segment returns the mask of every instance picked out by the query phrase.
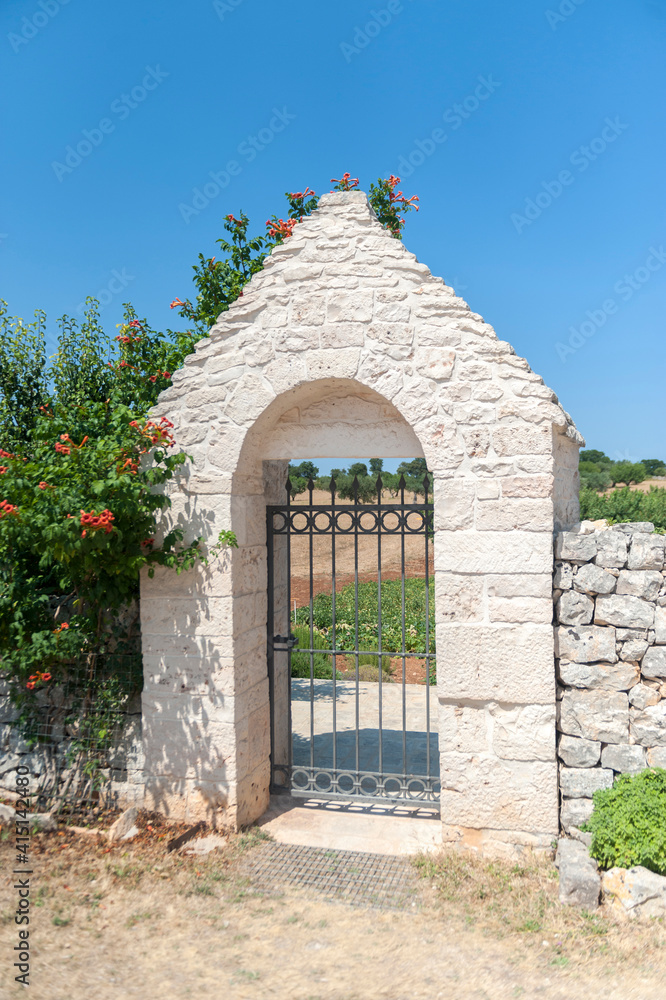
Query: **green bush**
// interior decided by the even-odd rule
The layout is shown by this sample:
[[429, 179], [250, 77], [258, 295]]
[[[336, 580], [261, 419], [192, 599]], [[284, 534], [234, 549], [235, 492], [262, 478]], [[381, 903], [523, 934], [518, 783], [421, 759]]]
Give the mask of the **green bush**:
[[647, 493], [624, 487], [604, 496], [599, 495], [594, 489], [583, 487], [580, 493], [580, 513], [582, 519], [606, 519], [611, 523], [618, 523], [630, 521], [645, 521], [653, 523], [660, 531], [666, 530], [666, 489], [654, 487]]
[[[410, 652], [425, 652], [425, 604], [426, 592], [425, 579], [408, 577], [405, 581], [405, 651]], [[400, 580], [390, 580], [381, 583], [382, 648], [392, 653], [402, 651], [402, 589]], [[378, 588], [376, 582], [366, 582], [358, 585], [358, 647], [369, 652], [378, 648]], [[349, 584], [336, 593], [336, 649], [353, 650], [355, 646], [355, 584]], [[330, 594], [316, 594], [313, 605], [313, 624], [330, 642], [332, 635], [332, 600]], [[430, 616], [430, 653], [435, 651], [434, 619], [434, 581], [430, 580], [429, 590]], [[309, 614], [309, 608], [297, 609], [296, 617], [303, 619]]]
[[594, 792], [594, 810], [590, 819], [582, 829], [593, 834], [590, 852], [604, 870], [616, 866], [627, 868], [640, 865], [659, 874], [666, 875], [666, 769], [656, 768], [645, 770], [634, 776], [620, 775], [612, 788]]
[[[301, 652], [298, 647], [310, 648], [318, 650], [325, 650], [330, 648], [326, 636], [315, 629], [312, 636], [312, 646], [309, 625], [291, 625], [292, 634], [296, 636], [298, 643], [297, 647], [292, 650], [291, 657], [291, 677], [310, 679], [311, 675], [311, 654], [307, 652]], [[315, 679], [332, 679], [333, 671], [333, 658], [331, 654], [313, 653], [313, 675]], [[342, 678], [340, 671], [336, 671], [336, 678]]]

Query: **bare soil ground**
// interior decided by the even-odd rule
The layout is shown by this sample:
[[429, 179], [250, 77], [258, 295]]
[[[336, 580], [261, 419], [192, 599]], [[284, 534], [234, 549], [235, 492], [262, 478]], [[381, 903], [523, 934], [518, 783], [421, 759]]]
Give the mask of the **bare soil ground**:
[[[291, 561], [291, 598], [299, 607], [308, 603], [310, 594], [309, 573], [310, 550], [307, 537], [292, 536]], [[313, 551], [314, 585], [313, 594], [332, 593], [331, 551], [331, 535], [323, 535], [314, 538]], [[338, 534], [335, 542], [336, 566], [336, 591], [354, 581], [354, 535]], [[378, 560], [377, 535], [358, 535], [358, 560], [359, 582], [377, 581]], [[382, 535], [381, 546], [381, 560], [382, 580], [400, 579], [402, 552], [400, 536]], [[423, 578], [425, 574], [424, 541], [423, 536], [413, 536], [405, 539], [405, 576]], [[330, 493], [314, 490], [313, 504], [330, 504]], [[382, 496], [382, 502], [389, 504], [397, 502], [386, 490]], [[307, 495], [301, 495], [295, 499], [292, 506], [298, 506], [307, 502]], [[433, 573], [433, 547], [430, 543], [429, 573]], [[336, 506], [343, 507], [349, 505], [350, 501], [336, 499]]]
[[[658, 478], [654, 479], [649, 479], [637, 484], [630, 484], [630, 490], [636, 490], [647, 493], [653, 487], [662, 488], [666, 488], [666, 479], [662, 478]], [[611, 487], [604, 492], [604, 495], [610, 494], [616, 489], [624, 485], [625, 484], [618, 484], [614, 487]]]
[[[660, 923], [627, 923], [603, 911], [593, 915], [558, 907], [556, 876], [549, 860], [528, 860], [520, 867], [508, 862], [488, 862], [453, 854], [420, 860], [421, 880], [415, 906], [408, 910], [357, 909], [289, 888], [269, 895], [257, 892], [243, 875], [243, 858], [261, 842], [259, 832], [229, 837], [224, 848], [202, 858], [165, 853], [165, 842], [179, 830], [166, 829], [162, 819], [144, 814], [140, 819], [142, 834], [130, 844], [111, 846], [100, 837], [66, 831], [32, 838], [31, 996], [39, 1000], [114, 1000], [206, 996], [233, 1000], [277, 997], [286, 1000], [398, 1000], [539, 998], [557, 1000], [663, 1000], [666, 977], [666, 931]], [[26, 995], [13, 979], [12, 950], [17, 942], [12, 884], [13, 852], [7, 839], [0, 846], [3, 873], [0, 891], [0, 995], [8, 1000]]]

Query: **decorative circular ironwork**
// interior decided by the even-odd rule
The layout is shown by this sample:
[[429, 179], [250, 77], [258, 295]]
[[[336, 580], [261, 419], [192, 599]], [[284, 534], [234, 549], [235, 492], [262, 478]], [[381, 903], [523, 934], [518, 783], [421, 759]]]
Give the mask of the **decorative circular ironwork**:
[[340, 534], [353, 533], [356, 521], [352, 513], [346, 510], [341, 510], [335, 512], [335, 528]]
[[274, 534], [286, 533], [288, 524], [288, 512], [281, 510], [274, 510], [272, 516], [272, 529]]
[[379, 507], [375, 506], [319, 507], [272, 507], [272, 534], [330, 534], [334, 533], [345, 534], [425, 534], [432, 531], [433, 508], [431, 504]]
[[399, 533], [405, 519], [401, 512], [397, 510], [387, 510], [381, 512], [381, 523], [382, 531], [386, 533]]
[[321, 534], [330, 533], [332, 529], [332, 525], [334, 520], [333, 516], [333, 512], [320, 510], [312, 513], [311, 522], [313, 531]]
[[412, 533], [424, 533], [426, 529], [426, 522], [425, 511], [417, 510], [411, 510], [406, 512], [404, 520], [404, 526], [406, 531]]

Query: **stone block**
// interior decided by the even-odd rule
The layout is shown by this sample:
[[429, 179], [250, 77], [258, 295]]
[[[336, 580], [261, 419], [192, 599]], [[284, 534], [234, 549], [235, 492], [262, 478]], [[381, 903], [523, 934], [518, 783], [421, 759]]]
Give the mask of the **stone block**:
[[594, 622], [598, 625], [610, 625], [631, 628], [651, 628], [654, 623], [654, 607], [637, 597], [629, 596], [621, 596], [615, 595], [597, 598]]
[[666, 679], [666, 646], [652, 646], [646, 651], [641, 664], [641, 671], [644, 678], [651, 679]]
[[450, 574], [437, 574], [435, 584], [435, 613], [437, 621], [448, 622], [456, 622], [483, 621], [484, 617], [483, 590], [483, 580], [479, 577], [461, 576]]
[[602, 889], [613, 910], [624, 916], [634, 919], [638, 917], [663, 921], [666, 916], [666, 877], [657, 874], [641, 866], [636, 866], [629, 869], [615, 867], [602, 874]]
[[577, 840], [559, 839], [555, 863], [559, 870], [559, 899], [561, 904], [578, 907], [589, 911], [598, 908], [601, 887], [601, 878], [597, 870], [597, 863], [589, 854], [587, 847]]
[[588, 691], [573, 689], [564, 692], [560, 706], [558, 729], [565, 734], [608, 743], [626, 743], [629, 739], [629, 704], [627, 695], [620, 692], [610, 692], [603, 690]]
[[585, 824], [592, 814], [594, 807], [593, 800], [589, 798], [567, 798], [562, 800], [560, 816], [561, 823], [563, 828], [568, 831], [572, 828], [578, 829]]
[[558, 600], [556, 606], [558, 619], [560, 623], [568, 625], [586, 625], [591, 622], [594, 612], [594, 601], [585, 595], [574, 590], [566, 590]]
[[488, 706], [484, 704], [480, 705], [456, 705], [444, 703], [439, 705], [439, 746], [441, 752], [451, 752], [467, 754], [473, 754], [481, 752], [488, 753], [492, 752], [492, 725]]
[[549, 626], [529, 625], [515, 626], [505, 625], [449, 624], [439, 626], [437, 632], [438, 670], [438, 694], [440, 699], [457, 702], [463, 699], [478, 701], [495, 701], [519, 704], [551, 704], [554, 697], [552, 630]]
[[548, 531], [552, 530], [553, 518], [552, 501], [548, 499], [510, 499], [503, 498], [496, 500], [490, 500], [477, 503], [476, 528], [481, 531]]
[[655, 610], [655, 620], [654, 624], [655, 634], [655, 644], [666, 644], [666, 607], [658, 606]]
[[616, 584], [616, 577], [606, 571], [599, 566], [593, 563], [588, 563], [580, 566], [573, 580], [574, 589], [580, 592], [595, 595], [599, 594], [604, 595], [610, 594], [615, 590]]
[[551, 598], [529, 597], [491, 597], [488, 602], [489, 618], [493, 622], [549, 624], [552, 622], [552, 602]]
[[666, 746], [658, 747], [647, 749], [647, 762], [649, 767], [657, 767], [666, 769]]
[[626, 570], [622, 569], [617, 582], [616, 594], [621, 595], [631, 595], [649, 601], [656, 601], [663, 582], [662, 574], [656, 570]]
[[597, 546], [595, 534], [582, 534], [572, 531], [563, 531], [556, 534], [555, 542], [555, 557], [559, 559], [582, 564], [594, 559], [597, 553]]
[[662, 700], [658, 704], [648, 707], [641, 711], [634, 708], [629, 709], [630, 721], [630, 731], [634, 742], [649, 748], [656, 747], [666, 747], [666, 700]]
[[629, 701], [631, 706], [641, 711], [650, 706], [655, 705], [660, 701], [660, 695], [658, 690], [642, 683], [637, 683], [629, 692]]
[[437, 483], [437, 499], [434, 512], [435, 531], [446, 530], [468, 529], [473, 527], [475, 487], [474, 482], [466, 479], [448, 479]]
[[506, 760], [540, 761], [552, 761], [555, 757], [555, 705], [543, 705], [510, 706], [491, 704], [488, 711], [491, 722], [491, 739], [493, 752], [499, 757]]
[[[549, 532], [440, 531], [434, 557], [436, 570], [446, 572], [457, 572], [473, 574], [503, 574], [552, 573], [552, 539]], [[435, 491], [437, 498], [437, 485]]]
[[584, 664], [559, 661], [558, 674], [561, 682], [572, 687], [587, 689], [598, 689], [610, 691], [628, 691], [637, 684], [640, 678], [640, 668], [635, 664], [624, 662], [616, 662], [615, 664], [601, 663]]
[[632, 570], [660, 570], [664, 568], [664, 555], [665, 539], [663, 535], [644, 534], [640, 533], [632, 536], [630, 549], [627, 562], [628, 568]]
[[556, 562], [553, 580], [553, 587], [556, 589], [566, 590], [571, 588], [573, 584], [573, 569], [570, 563], [563, 562]]
[[557, 786], [557, 770], [555, 762], [529, 762], [502, 760], [490, 754], [471, 754], [449, 752], [441, 754], [441, 811], [443, 824], [478, 829], [506, 830], [555, 834], [558, 827]]
[[648, 648], [647, 641], [636, 639], [632, 639], [623, 643], [619, 654], [621, 659], [626, 661], [639, 662], [643, 657]]
[[616, 745], [608, 744], [603, 748], [601, 758], [602, 767], [611, 769], [616, 772], [623, 773], [637, 773], [646, 768], [646, 751], [641, 745]]
[[599, 762], [601, 751], [601, 742], [579, 738], [563, 734], [559, 737], [557, 755], [567, 767], [581, 767], [586, 768], [593, 767]]
[[587, 663], [603, 661], [611, 663], [617, 662], [615, 629], [592, 626], [580, 627], [560, 626], [555, 628], [555, 655], [563, 660], [579, 663]]
[[614, 775], [612, 769], [601, 767], [583, 768], [579, 767], [571, 768], [560, 766], [560, 789], [563, 796], [574, 798], [592, 798], [595, 791], [612, 787]]
[[351, 292], [337, 291], [330, 293], [327, 312], [328, 321], [339, 322], [356, 322], [369, 323], [373, 317], [373, 291], [369, 289], [361, 289]]
[[500, 597], [507, 598], [526, 597], [551, 599], [552, 581], [550, 574], [512, 574], [510, 575], [488, 575], [487, 580], [487, 592], [489, 597]]
[[596, 565], [607, 568], [620, 568], [626, 565], [628, 553], [627, 537], [621, 533], [609, 530], [597, 531], [597, 546]]
[[553, 488], [553, 477], [549, 475], [533, 475], [535, 476], [508, 477], [501, 480], [502, 496], [508, 498], [543, 498], [548, 499], [552, 496]]
[[414, 353], [414, 368], [423, 377], [437, 381], [448, 381], [451, 377], [456, 356], [455, 351], [432, 347], [425, 349], [417, 348]]

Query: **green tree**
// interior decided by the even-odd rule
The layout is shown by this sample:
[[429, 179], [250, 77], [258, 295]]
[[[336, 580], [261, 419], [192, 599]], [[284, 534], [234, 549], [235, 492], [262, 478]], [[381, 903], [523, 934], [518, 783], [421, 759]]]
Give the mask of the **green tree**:
[[645, 467], [647, 477], [666, 476], [666, 464], [664, 461], [656, 459], [642, 459], [640, 463]]

